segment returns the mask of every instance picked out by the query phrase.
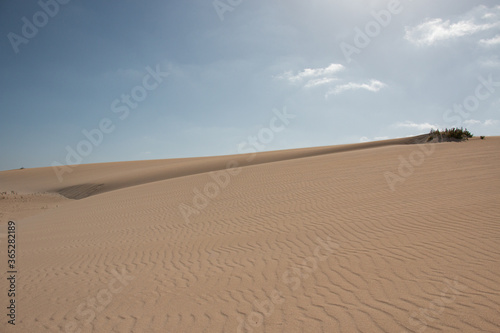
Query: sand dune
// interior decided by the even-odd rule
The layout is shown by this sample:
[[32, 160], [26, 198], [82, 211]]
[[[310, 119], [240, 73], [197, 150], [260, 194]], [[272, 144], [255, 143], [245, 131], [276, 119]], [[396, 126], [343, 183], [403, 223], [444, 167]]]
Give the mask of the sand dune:
[[[18, 269], [16, 327], [1, 321], [0, 332], [500, 332], [500, 136], [483, 140], [425, 145], [408, 145], [417, 139], [397, 139], [384, 142], [261, 153], [249, 161], [251, 155], [80, 165], [60, 183], [50, 167], [0, 172], [0, 190], [19, 193], [4, 195], [1, 226], [4, 234], [6, 219], [17, 219]], [[32, 202], [53, 199], [42, 209], [18, 203], [30, 192]], [[6, 272], [6, 247], [2, 241], [0, 255]], [[228, 161], [236, 160], [241, 169], [225, 169]]]
[[4, 190], [22, 193], [58, 193], [71, 199], [81, 199], [93, 195], [110, 191], [157, 181], [226, 169], [228, 164], [239, 166], [247, 166], [340, 152], [357, 150], [394, 145], [401, 145], [419, 142], [423, 136], [387, 140], [363, 143], [268, 152], [224, 156], [159, 160], [110, 163], [90, 164], [70, 166], [67, 173], [62, 170], [59, 177], [52, 167], [5, 171], [0, 173], [0, 182]]

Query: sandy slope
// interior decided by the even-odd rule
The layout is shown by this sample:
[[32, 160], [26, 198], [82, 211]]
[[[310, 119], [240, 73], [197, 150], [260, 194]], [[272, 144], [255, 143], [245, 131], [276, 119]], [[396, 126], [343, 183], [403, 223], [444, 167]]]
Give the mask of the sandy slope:
[[233, 166], [246, 166], [326, 154], [337, 152], [359, 150], [392, 145], [403, 145], [417, 142], [423, 136], [354, 144], [309, 148], [227, 156], [141, 161], [79, 165], [67, 167], [66, 170], [49, 167], [32, 169], [12, 170], [0, 172], [0, 191], [14, 191], [20, 193], [58, 193], [72, 199], [79, 199], [105, 192], [162, 180], [226, 169], [229, 162]]
[[[197, 332], [500, 332], [500, 137], [466, 142], [425, 145], [393, 145], [328, 147], [263, 154], [245, 162], [248, 156], [119, 163], [81, 166], [62, 185], [49, 174], [51, 168], [0, 172], [0, 190], [55, 192], [84, 184], [103, 184], [93, 192], [86, 189], [71, 188], [74, 192], [90, 196], [80, 200], [58, 199], [58, 207], [41, 210], [39, 214], [17, 220], [18, 239], [17, 326], [6, 325], [5, 314], [0, 326], [2, 332]], [[249, 166], [217, 173], [220, 187], [215, 186], [214, 175], [206, 172], [224, 168], [226, 161], [235, 158]], [[386, 179], [388, 171], [395, 178], [399, 169], [402, 174], [392, 191]], [[415, 162], [412, 170], [400, 166], [400, 157]], [[22, 214], [22, 207], [11, 210], [6, 215]], [[6, 258], [5, 244], [2, 240], [0, 258]], [[2, 275], [6, 270], [6, 260], [0, 259]], [[206, 189], [212, 198], [199, 196]], [[2, 304], [7, 304], [4, 292], [0, 297]]]

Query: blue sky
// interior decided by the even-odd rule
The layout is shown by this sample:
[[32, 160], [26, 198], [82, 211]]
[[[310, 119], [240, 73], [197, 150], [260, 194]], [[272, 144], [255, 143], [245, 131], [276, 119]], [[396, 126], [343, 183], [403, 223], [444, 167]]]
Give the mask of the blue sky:
[[[263, 133], [278, 110], [295, 116], [285, 127], [259, 146], [260, 150], [270, 150], [338, 144], [407, 136], [426, 132], [433, 127], [465, 126], [478, 135], [500, 135], [500, 6], [494, 1], [395, 1], [361, 0], [339, 1], [258, 0], [182, 1], [114, 1], [43, 0], [26, 2], [0, 2], [0, 170], [66, 164], [68, 151], [82, 149], [80, 163], [235, 154], [249, 138]], [[91, 142], [82, 131], [94, 133], [98, 131], [90, 148], [81, 142]], [[107, 134], [98, 128], [104, 119]]]

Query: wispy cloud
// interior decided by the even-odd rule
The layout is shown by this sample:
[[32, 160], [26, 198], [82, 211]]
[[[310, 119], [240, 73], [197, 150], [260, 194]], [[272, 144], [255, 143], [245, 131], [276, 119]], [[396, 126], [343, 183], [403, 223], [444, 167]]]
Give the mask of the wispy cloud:
[[276, 78], [285, 80], [292, 84], [299, 84], [306, 88], [312, 88], [320, 86], [327, 85], [337, 80], [336, 74], [346, 69], [342, 64], [331, 64], [324, 68], [307, 68], [303, 70], [296, 74], [290, 71], [276, 77]]
[[347, 69], [341, 64], [332, 64], [324, 68], [314, 68], [316, 69], [307, 68], [295, 74], [289, 71], [274, 78], [285, 80], [290, 84], [299, 85], [306, 89], [319, 87], [321, 86], [326, 87], [325, 100], [331, 95], [338, 95], [349, 90], [365, 90], [373, 92], [377, 92], [388, 85], [378, 80], [373, 79], [367, 82], [358, 83], [354, 82], [343, 83], [348, 81], [340, 77], [338, 73]]
[[468, 120], [465, 120], [464, 123], [466, 125], [474, 125], [481, 124], [481, 121], [472, 119]]
[[495, 46], [500, 45], [500, 35], [496, 35], [495, 37], [488, 39], [483, 39], [479, 40], [479, 45], [483, 46], [484, 47], [491, 47]]
[[498, 124], [500, 122], [497, 120], [488, 119], [490, 120], [486, 120], [484, 123], [485, 126], [490, 126]]
[[464, 124], [467, 125], [474, 126], [472, 125], [489, 126], [493, 126], [499, 124], [499, 120], [490, 119], [483, 121], [473, 119], [469, 119], [464, 121]]
[[324, 77], [326, 78], [322, 78], [311, 80], [310, 80], [306, 83], [304, 87], [306, 88], [310, 88], [322, 85], [328, 84], [330, 83], [339, 80], [336, 78], [328, 78]]
[[478, 60], [478, 64], [482, 67], [491, 68], [499, 68], [500, 66], [500, 60], [498, 56], [492, 56], [490, 57], [485, 58], [481, 58]]
[[405, 27], [405, 39], [415, 44], [426, 46], [434, 44], [440, 41], [471, 35], [496, 28], [500, 28], [500, 5], [489, 9], [485, 6], [478, 6], [468, 13], [454, 22], [440, 18], [429, 19], [422, 23], [414, 27]]
[[[313, 69], [311, 68], [307, 68], [298, 73], [294, 75], [291, 71], [284, 73], [276, 78], [287, 80], [292, 83], [300, 82], [305, 80], [309, 80], [306, 85], [313, 81], [324, 80], [332, 77], [336, 73], [345, 69], [344, 65], [338, 64], [331, 64], [327, 67], [323, 68], [317, 68]], [[317, 78], [320, 77], [320, 79]]]
[[438, 125], [434, 125], [429, 123], [417, 123], [410, 121], [404, 121], [406, 122], [402, 122], [395, 124], [395, 127], [402, 128], [410, 128], [420, 130], [425, 130], [438, 129], [439, 127]]
[[368, 83], [360, 83], [350, 82], [346, 84], [338, 85], [332, 89], [330, 89], [327, 93], [325, 97], [327, 97], [330, 95], [337, 95], [346, 91], [351, 90], [357, 90], [362, 89], [367, 90], [373, 92], [377, 92], [386, 86], [387, 85], [382, 82], [377, 80], [372, 80]]

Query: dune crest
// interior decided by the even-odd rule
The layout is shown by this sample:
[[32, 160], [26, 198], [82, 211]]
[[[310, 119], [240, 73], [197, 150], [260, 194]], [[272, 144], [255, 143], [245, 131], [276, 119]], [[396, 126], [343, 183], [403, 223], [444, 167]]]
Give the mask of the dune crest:
[[229, 163], [239, 166], [249, 166], [328, 154], [397, 145], [424, 143], [427, 135], [362, 143], [286, 150], [237, 155], [191, 158], [105, 163], [71, 166], [72, 172], [64, 174], [62, 183], [57, 177], [52, 167], [5, 171], [0, 172], [0, 183], [5, 190], [23, 193], [58, 193], [70, 199], [81, 199], [94, 195], [133, 186], [164, 180], [226, 169]]

